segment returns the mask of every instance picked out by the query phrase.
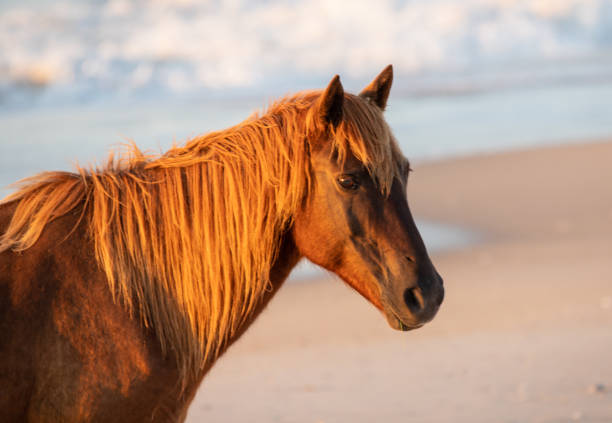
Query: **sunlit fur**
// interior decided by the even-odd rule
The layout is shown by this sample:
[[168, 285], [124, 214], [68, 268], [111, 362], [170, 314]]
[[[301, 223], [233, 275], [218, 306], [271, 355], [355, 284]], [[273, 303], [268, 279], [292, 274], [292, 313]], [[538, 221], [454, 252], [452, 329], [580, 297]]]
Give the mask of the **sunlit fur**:
[[9, 226], [0, 239], [0, 250], [25, 250], [34, 244], [49, 221], [70, 212], [78, 215], [90, 234], [99, 264], [107, 276], [109, 287], [115, 299], [156, 333], [164, 352], [176, 358], [184, 379], [193, 377], [220, 352], [226, 342], [251, 315], [269, 284], [269, 274], [278, 251], [281, 234], [290, 228], [292, 217], [309, 191], [311, 177], [310, 150], [331, 139], [340, 162], [351, 152], [363, 163], [384, 193], [388, 193], [394, 177], [398, 176], [401, 155], [380, 110], [358, 96], [345, 94], [342, 122], [335, 128], [330, 128], [317, 113], [317, 101], [321, 92], [304, 92], [274, 103], [262, 116], [255, 115], [232, 128], [198, 137], [157, 157], [144, 155], [133, 145], [126, 154], [110, 157], [105, 167], [87, 170], [79, 168], [77, 173], [49, 172], [24, 180], [19, 190], [4, 200], [19, 202]]

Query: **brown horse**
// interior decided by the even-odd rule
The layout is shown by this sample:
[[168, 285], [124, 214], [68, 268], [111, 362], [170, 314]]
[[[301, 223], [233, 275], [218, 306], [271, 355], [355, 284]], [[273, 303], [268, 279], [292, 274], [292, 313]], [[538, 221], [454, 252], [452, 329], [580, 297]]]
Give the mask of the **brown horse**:
[[345, 94], [337, 75], [323, 92], [304, 92], [277, 102], [262, 116], [255, 115], [235, 127], [201, 136], [158, 157], [146, 157], [133, 146], [131, 154], [112, 159], [102, 169], [44, 173], [27, 180], [0, 207], [0, 421], [75, 422], [182, 421], [201, 379], [219, 356], [245, 331], [269, 301], [302, 256], [335, 273], [383, 312], [393, 328], [407, 330], [419, 327], [434, 317], [443, 297], [442, 281], [431, 263], [407, 205], [406, 190], [409, 167], [382, 115], [392, 83], [391, 65], [358, 95]]

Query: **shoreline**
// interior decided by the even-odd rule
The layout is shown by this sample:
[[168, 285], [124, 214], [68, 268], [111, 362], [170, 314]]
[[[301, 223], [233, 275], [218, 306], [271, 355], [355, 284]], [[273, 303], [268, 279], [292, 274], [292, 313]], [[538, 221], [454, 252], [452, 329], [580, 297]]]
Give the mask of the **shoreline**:
[[[610, 174], [609, 159], [612, 155], [612, 140], [594, 140], [590, 142], [579, 142], [494, 153], [486, 153], [417, 163], [408, 188], [410, 205], [415, 215], [483, 232], [494, 239], [515, 239], [517, 234], [534, 238], [562, 238], [572, 233], [580, 237], [601, 235], [600, 231], [594, 231], [596, 223], [601, 227], [612, 221], [612, 208], [604, 187], [599, 187]], [[436, 190], [448, 185], [457, 186], [457, 190], [443, 192], [441, 197], [435, 197]], [[571, 195], [581, 195], [590, 204], [582, 205], [571, 201]], [[503, 207], [488, 199], [499, 199], [500, 193], [505, 195]], [[583, 188], [591, 187], [591, 192], [581, 192]], [[586, 219], [579, 220], [583, 217], [595, 218], [596, 222]]]

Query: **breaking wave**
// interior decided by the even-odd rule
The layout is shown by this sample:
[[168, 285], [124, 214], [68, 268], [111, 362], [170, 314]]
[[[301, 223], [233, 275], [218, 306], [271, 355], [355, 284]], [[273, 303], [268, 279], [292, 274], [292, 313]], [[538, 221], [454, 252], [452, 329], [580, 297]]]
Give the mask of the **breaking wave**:
[[4, 2], [0, 9], [0, 97], [9, 102], [25, 92], [57, 98], [80, 98], [167, 92], [188, 94], [197, 91], [233, 90], [286, 90], [317, 86], [337, 72], [345, 79], [362, 81], [372, 76], [388, 63], [393, 63], [405, 89], [416, 91], [461, 91], [498, 85], [566, 78], [606, 78], [612, 74], [612, 0], [439, 0], [330, 2], [326, 0], [290, 0], [160, 1], [128, 0], [47, 2]]

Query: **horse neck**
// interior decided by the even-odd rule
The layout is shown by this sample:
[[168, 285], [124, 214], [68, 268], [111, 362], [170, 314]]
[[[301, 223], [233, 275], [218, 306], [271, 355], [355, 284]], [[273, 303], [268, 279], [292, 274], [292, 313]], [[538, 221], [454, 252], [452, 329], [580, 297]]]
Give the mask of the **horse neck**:
[[[105, 176], [91, 176], [102, 189], [93, 189], [92, 216], [97, 255], [109, 279], [112, 292], [141, 310], [145, 323], [155, 328], [164, 350], [177, 350], [179, 364], [185, 375], [203, 362], [211, 362], [248, 327], [279, 287], [299, 258], [289, 235], [289, 224], [308, 187], [306, 158], [302, 139], [288, 139], [292, 132], [278, 123], [277, 117], [263, 116], [263, 120], [194, 140], [184, 147], [171, 150], [161, 158], [132, 171]], [[110, 201], [107, 194], [116, 185], [126, 191], [118, 194], [121, 201]], [[148, 216], [156, 222], [149, 225], [141, 216]]]
[[[290, 273], [302, 257], [294, 243], [291, 233], [288, 230], [283, 236], [279, 253], [272, 267], [270, 274], [270, 289], [265, 290], [261, 295], [257, 306], [247, 320], [245, 320], [241, 326], [232, 337], [228, 339], [227, 343], [224, 345], [220, 355], [224, 353], [250, 326], [267, 306], [272, 298], [274, 297], [286, 280]], [[214, 363], [214, 359], [208, 363], [201, 375], [202, 378]]]

